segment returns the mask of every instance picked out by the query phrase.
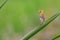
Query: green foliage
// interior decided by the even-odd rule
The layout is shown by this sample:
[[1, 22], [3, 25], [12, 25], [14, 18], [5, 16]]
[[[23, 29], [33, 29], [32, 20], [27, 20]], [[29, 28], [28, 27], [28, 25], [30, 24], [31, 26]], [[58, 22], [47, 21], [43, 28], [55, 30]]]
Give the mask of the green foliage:
[[[2, 40], [3, 39], [3, 35], [4, 33], [7, 32], [7, 34], [11, 35], [12, 34], [13, 35], [14, 33], [17, 33], [21, 35], [22, 34], [23, 35], [24, 33], [26, 33], [26, 29], [33, 27], [34, 28], [32, 25], [39, 25], [40, 24], [39, 16], [37, 12], [38, 12], [38, 10], [42, 9], [45, 10], [46, 12], [49, 12], [49, 8], [51, 8], [52, 7], [52, 9], [51, 10], [53, 10], [54, 9], [55, 10], [54, 8], [55, 8], [56, 5], [56, 9], [58, 9], [58, 12], [60, 10], [60, 4], [59, 3], [60, 3], [60, 0], [55, 1], [58, 3], [56, 3], [54, 2], [55, 0], [53, 1], [52, 0], [45, 0], [43, 1], [43, 0], [8, 0], [8, 1], [6, 0], [4, 3], [2, 3], [3, 2], [3, 0], [0, 0], [0, 4], [2, 3], [2, 5], [0, 5], [0, 8], [1, 10], [0, 10], [0, 40]], [[28, 39], [37, 33], [38, 32], [45, 28], [51, 21], [55, 19], [55, 17], [57, 17], [58, 15], [60, 15], [59, 13], [58, 13], [56, 15], [46, 21], [46, 23], [40, 26], [38, 29], [33, 31], [33, 33], [29, 34], [29, 36], [27, 35], [27, 37], [23, 39]], [[10, 33], [8, 28], [10, 28], [11, 29], [11, 32]], [[49, 13], [48, 13], [48, 16], [49, 16]], [[7, 3], [6, 3], [7, 2]], [[57, 4], [58, 4], [58, 5]], [[54, 7], [54, 8], [53, 8]], [[1, 9], [2, 8], [2, 9]], [[54, 11], [55, 12], [55, 11]], [[47, 14], [47, 13], [46, 13]], [[52, 13], [51, 13], [52, 14]]]

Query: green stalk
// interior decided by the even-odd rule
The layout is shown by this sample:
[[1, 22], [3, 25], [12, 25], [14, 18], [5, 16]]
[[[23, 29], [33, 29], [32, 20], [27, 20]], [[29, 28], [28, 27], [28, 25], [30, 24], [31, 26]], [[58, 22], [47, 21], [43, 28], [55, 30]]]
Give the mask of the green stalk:
[[55, 40], [59, 38], [60, 36], [60, 35], [59, 35], [55, 37], [51, 40]]
[[27, 34], [22, 40], [27, 40], [34, 36], [36, 34], [40, 31], [42, 30], [50, 23], [57, 17], [60, 15], [60, 13], [57, 13], [50, 18], [43, 24], [33, 31]]
[[0, 9], [5, 5], [8, 0], [6, 0], [0, 5]]

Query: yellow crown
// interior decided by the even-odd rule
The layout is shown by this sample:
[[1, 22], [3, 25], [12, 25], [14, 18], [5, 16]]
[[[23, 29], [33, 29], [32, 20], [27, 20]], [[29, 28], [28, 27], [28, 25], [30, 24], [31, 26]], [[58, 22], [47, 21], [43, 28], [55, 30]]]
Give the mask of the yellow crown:
[[44, 14], [44, 10], [40, 10], [39, 12], [40, 14]]

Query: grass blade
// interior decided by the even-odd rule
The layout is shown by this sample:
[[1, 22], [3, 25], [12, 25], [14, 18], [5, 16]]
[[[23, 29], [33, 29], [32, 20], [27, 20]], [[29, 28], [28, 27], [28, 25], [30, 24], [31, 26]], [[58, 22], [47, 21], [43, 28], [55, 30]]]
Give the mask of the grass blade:
[[5, 5], [8, 0], [6, 0], [0, 5], [0, 9]]
[[22, 40], [28, 40], [29, 39], [37, 33], [42, 30], [50, 23], [55, 19], [56, 19], [56, 16], [57, 18], [60, 14], [60, 13], [57, 13], [50, 18], [42, 25], [38, 27], [38, 28], [31, 32], [26, 35]]
[[57, 36], [52, 39], [53, 40], [54, 40], [60, 37], [60, 35]]

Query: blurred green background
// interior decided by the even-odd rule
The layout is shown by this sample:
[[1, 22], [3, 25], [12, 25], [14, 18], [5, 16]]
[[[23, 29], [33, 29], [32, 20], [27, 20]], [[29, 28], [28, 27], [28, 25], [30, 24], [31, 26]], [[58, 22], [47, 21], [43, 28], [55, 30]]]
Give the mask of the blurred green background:
[[[60, 0], [8, 0], [6, 4], [0, 9], [0, 40], [19, 40], [20, 39], [27, 33], [40, 25], [39, 12], [37, 11], [42, 10], [46, 11], [45, 12], [46, 20], [56, 13], [60, 11]], [[35, 35], [35, 36], [30, 39], [31, 40], [47, 40], [52, 38], [59, 34], [60, 34], [60, 24], [59, 26], [60, 22], [60, 16], [57, 18], [51, 23], [46, 27], [48, 28], [46, 28], [40, 32]], [[3, 1], [5, 0], [0, 0], [0, 5]], [[60, 39], [56, 39], [59, 40], [60, 40]], [[47, 37], [47, 38], [46, 39], [46, 37]]]

